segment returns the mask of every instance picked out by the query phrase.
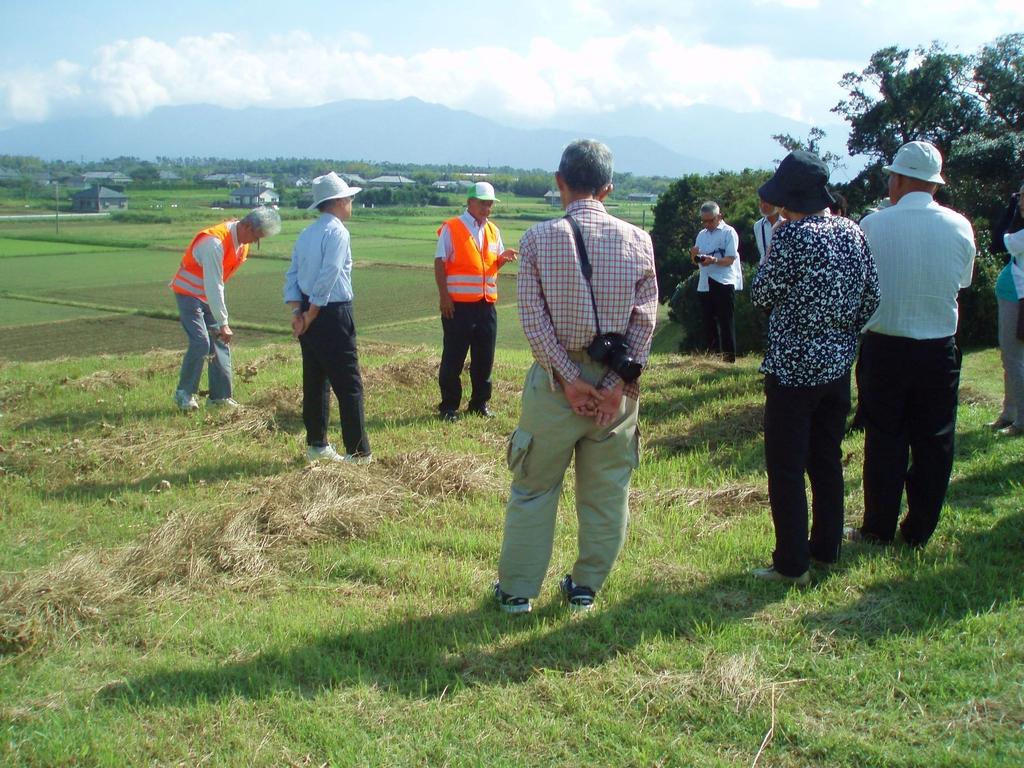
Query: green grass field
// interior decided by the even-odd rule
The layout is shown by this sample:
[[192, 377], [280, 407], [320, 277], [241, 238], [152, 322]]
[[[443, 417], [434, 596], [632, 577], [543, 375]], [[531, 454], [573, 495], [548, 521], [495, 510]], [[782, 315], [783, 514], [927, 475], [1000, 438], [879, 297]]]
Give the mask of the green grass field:
[[[302, 461], [299, 355], [290, 343], [242, 348], [238, 355], [240, 413], [175, 414], [168, 394], [179, 360], [173, 351], [0, 366], [0, 510], [0, 651], [0, 752], [6, 765], [525, 765], [1018, 766], [1024, 758], [1024, 595], [1021, 443], [996, 439], [983, 425], [997, 408], [999, 364], [994, 351], [967, 354], [957, 464], [939, 532], [923, 552], [848, 545], [839, 568], [818, 572], [803, 591], [753, 581], [746, 572], [768, 560], [772, 540], [761, 454], [759, 377], [752, 359], [731, 368], [699, 358], [660, 354], [646, 377], [641, 413], [646, 455], [634, 479], [630, 538], [594, 613], [574, 617], [558, 601], [554, 584], [574, 558], [573, 492], [568, 482], [548, 583], [533, 615], [508, 618], [489, 602], [507, 490], [503, 443], [514, 424], [527, 352], [498, 352], [494, 419], [442, 427], [433, 417], [437, 355], [433, 348], [364, 343], [368, 424], [377, 462], [369, 467], [307, 469]], [[859, 519], [861, 436], [846, 440], [848, 521]]]
[[[593, 613], [573, 616], [560, 602], [555, 586], [575, 558], [574, 483], [566, 481], [549, 579], [532, 615], [513, 617], [498, 612], [491, 599], [509, 479], [504, 463], [505, 440], [516, 424], [522, 378], [530, 360], [515, 314], [513, 279], [503, 279], [493, 418], [442, 425], [434, 417], [440, 336], [431, 266], [435, 228], [449, 211], [358, 211], [352, 223], [357, 319], [374, 465], [308, 468], [303, 459], [300, 359], [279, 301], [288, 248], [305, 220], [294, 218], [228, 286], [228, 305], [239, 320], [235, 370], [240, 411], [178, 414], [170, 402], [184, 341], [166, 283], [197, 224], [189, 210], [170, 223], [71, 221], [56, 239], [51, 224], [0, 222], [0, 241], [27, 251], [0, 264], [0, 764], [13, 766], [234, 765], [640, 766], [1019, 767], [1024, 761], [1024, 442], [1000, 439], [983, 425], [998, 411], [1003, 372], [995, 349], [965, 354], [956, 463], [939, 531], [923, 551], [849, 544], [838, 567], [816, 571], [806, 590], [755, 582], [747, 572], [768, 562], [773, 540], [763, 463], [761, 378], [750, 356], [733, 366], [673, 353], [678, 329], [661, 327], [640, 403], [644, 458], [633, 478], [629, 539]], [[853, 432], [844, 442], [847, 522], [861, 519], [863, 436]], [[542, 210], [525, 205], [499, 221], [509, 246]]]

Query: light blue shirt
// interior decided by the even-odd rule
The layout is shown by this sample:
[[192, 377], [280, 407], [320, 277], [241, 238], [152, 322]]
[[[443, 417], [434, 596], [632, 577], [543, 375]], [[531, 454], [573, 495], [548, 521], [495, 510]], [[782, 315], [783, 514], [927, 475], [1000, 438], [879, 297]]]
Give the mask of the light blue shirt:
[[302, 301], [302, 294], [309, 296], [310, 304], [322, 307], [329, 303], [351, 301], [353, 297], [351, 278], [352, 257], [349, 232], [340, 219], [330, 213], [322, 213], [318, 219], [302, 231], [293, 248], [291, 264], [285, 276], [284, 302]]

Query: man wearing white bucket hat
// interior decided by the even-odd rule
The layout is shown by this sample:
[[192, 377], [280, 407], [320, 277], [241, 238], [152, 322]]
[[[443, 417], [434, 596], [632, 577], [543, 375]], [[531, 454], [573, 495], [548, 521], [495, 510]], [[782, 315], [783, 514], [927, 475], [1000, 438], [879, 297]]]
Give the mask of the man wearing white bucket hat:
[[497, 332], [497, 275], [500, 267], [517, 259], [517, 251], [504, 248], [499, 230], [488, 218], [496, 199], [493, 185], [487, 182], [477, 182], [469, 188], [466, 210], [459, 216], [446, 221], [438, 230], [438, 241], [435, 253], [435, 280], [438, 288], [443, 334], [443, 348], [438, 377], [441, 399], [438, 409], [441, 420], [452, 422], [457, 420], [462, 394], [461, 375], [467, 355], [471, 355], [470, 376], [472, 389], [468, 405], [468, 412], [483, 416], [491, 416], [488, 405], [492, 390], [491, 376]]
[[976, 248], [972, 226], [964, 216], [937, 203], [933, 197], [942, 183], [942, 158], [937, 148], [925, 141], [912, 141], [900, 147], [891, 165], [885, 167], [892, 205], [860, 221], [877, 267], [881, 297], [880, 306], [866, 325], [857, 370], [860, 416], [865, 427], [864, 486], [864, 519], [860, 529], [848, 529], [848, 539], [889, 543], [896, 535], [902, 497], [906, 489], [907, 513], [898, 529], [905, 544], [922, 547], [936, 529], [952, 469], [961, 355], [954, 342], [958, 318], [957, 292], [971, 283]]
[[[303, 366], [303, 419], [306, 431], [307, 456], [310, 461], [330, 461], [366, 464], [373, 460], [365, 426], [362, 383], [356, 348], [356, 332], [352, 309], [353, 294], [351, 276], [352, 258], [349, 233], [344, 224], [352, 215], [352, 198], [362, 189], [348, 186], [334, 171], [314, 179], [312, 186], [314, 201], [309, 209], [317, 208], [321, 215], [300, 234], [293, 249], [291, 264], [285, 276], [284, 300], [293, 310], [292, 329], [301, 346]], [[327, 439], [330, 392], [333, 388], [339, 404], [344, 454], [337, 452]]]

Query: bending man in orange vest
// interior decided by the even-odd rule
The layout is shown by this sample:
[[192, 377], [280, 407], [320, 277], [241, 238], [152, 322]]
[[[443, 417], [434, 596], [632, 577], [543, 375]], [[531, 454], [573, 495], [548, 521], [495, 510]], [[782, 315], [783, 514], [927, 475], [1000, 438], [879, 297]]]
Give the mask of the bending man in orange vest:
[[502, 266], [517, 259], [517, 251], [504, 248], [499, 230], [488, 218], [496, 199], [493, 186], [486, 182], [477, 182], [469, 190], [466, 212], [445, 222], [438, 230], [438, 241], [435, 257], [435, 277], [439, 293], [443, 338], [443, 349], [438, 378], [441, 395], [439, 414], [442, 421], [453, 422], [457, 420], [462, 394], [461, 375], [467, 354], [471, 354], [470, 375], [472, 389], [467, 411], [482, 416], [492, 416], [488, 406], [492, 390], [491, 376], [497, 332], [497, 273]]
[[250, 244], [281, 231], [281, 220], [277, 211], [269, 208], [257, 208], [240, 221], [227, 221], [202, 230], [195, 237], [185, 252], [178, 270], [169, 285], [177, 300], [180, 320], [190, 343], [184, 356], [174, 401], [184, 411], [198, 410], [196, 395], [205, 360], [209, 359], [209, 404], [233, 407], [238, 405], [232, 396], [232, 375], [230, 343], [234, 335], [228, 323], [228, 314], [224, 298], [224, 285], [247, 258]]

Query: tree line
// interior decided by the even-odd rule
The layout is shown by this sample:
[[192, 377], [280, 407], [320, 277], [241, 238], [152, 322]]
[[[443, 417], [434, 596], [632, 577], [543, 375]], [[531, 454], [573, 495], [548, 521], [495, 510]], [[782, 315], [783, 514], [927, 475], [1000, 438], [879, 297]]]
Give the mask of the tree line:
[[[1004, 210], [1007, 197], [1024, 181], [1024, 32], [1000, 36], [973, 54], [954, 53], [939, 42], [912, 50], [889, 46], [874, 53], [863, 71], [846, 73], [839, 82], [848, 94], [832, 109], [851, 125], [847, 148], [851, 155], [868, 155], [870, 162], [852, 181], [834, 187], [848, 199], [851, 214], [857, 217], [887, 195], [883, 168], [906, 141], [927, 140], [938, 146], [945, 160], [943, 174], [947, 181], [936, 199], [966, 215], [974, 224], [979, 250], [974, 285], [961, 294], [961, 342], [967, 344], [993, 344], [996, 326], [992, 285], [1003, 261], [988, 252], [990, 224]], [[652, 233], [662, 302], [674, 300], [671, 315], [684, 324], [683, 349], [692, 349], [699, 335], [687, 327], [692, 319], [687, 290], [676, 290], [696, 273], [687, 253], [700, 228], [699, 207], [705, 200], [715, 200], [740, 237], [740, 252], [752, 277], [757, 251], [751, 227], [760, 216], [756, 189], [771, 175], [769, 171], [748, 171], [685, 176], [672, 183], [656, 203]], [[746, 351], [761, 349], [760, 317], [737, 304], [737, 335]], [[805, 140], [783, 135], [773, 137], [787, 150], [806, 149], [817, 152], [824, 132], [813, 127]], [[843, 159], [830, 154], [822, 158], [833, 167]]]

